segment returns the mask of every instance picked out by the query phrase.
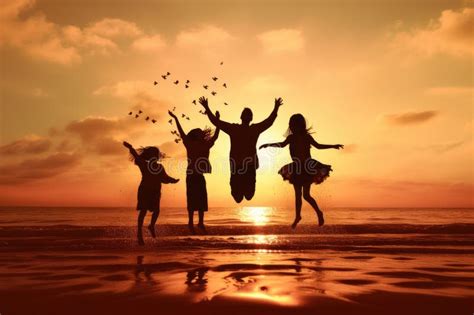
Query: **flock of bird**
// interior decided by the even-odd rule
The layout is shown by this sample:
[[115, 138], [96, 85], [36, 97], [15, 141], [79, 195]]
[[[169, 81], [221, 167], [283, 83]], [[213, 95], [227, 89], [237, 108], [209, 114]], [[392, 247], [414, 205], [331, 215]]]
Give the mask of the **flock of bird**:
[[[132, 112], [132, 111], [127, 114], [130, 116], [135, 117], [135, 119], [142, 117], [143, 111], [139, 109], [136, 113]], [[217, 92], [212, 89], [208, 89], [210, 88], [209, 84], [205, 84], [201, 87], [210, 92], [211, 96], [216, 96]], [[182, 140], [177, 130], [172, 130], [171, 134], [177, 137], [173, 142], [178, 143]], [[183, 84], [185, 89], [190, 88], [192, 82], [188, 79], [186, 79]], [[158, 121], [154, 118], [151, 118], [150, 116], [146, 116], [145, 121], [155, 124]], [[169, 71], [161, 75], [162, 80], [166, 80], [172, 75]], [[185, 114], [181, 114], [181, 118], [188, 120], [191, 118]], [[212, 76], [211, 79], [214, 83], [220, 79], [216, 76]], [[177, 78], [175, 81], [172, 81], [173, 84], [177, 86], [181, 83]], [[152, 85], [156, 86], [162, 85], [158, 81], [154, 81]], [[203, 110], [199, 110], [199, 114], [206, 115], [206, 112]], [[221, 86], [227, 89], [227, 83], [223, 82]], [[173, 125], [173, 119], [171, 119], [167, 122], [171, 125]], [[192, 102], [193, 105], [197, 105], [196, 98]], [[226, 102], [223, 104], [226, 106], [230, 105]], [[221, 66], [224, 64], [221, 60], [220, 64]], [[172, 109], [173, 113], [176, 109], [175, 107]]]

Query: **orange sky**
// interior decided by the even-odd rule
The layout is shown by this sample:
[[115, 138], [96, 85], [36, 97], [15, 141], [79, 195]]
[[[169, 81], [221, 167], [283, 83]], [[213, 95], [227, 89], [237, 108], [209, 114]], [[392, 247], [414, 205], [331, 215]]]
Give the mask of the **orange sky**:
[[[183, 123], [185, 130], [210, 124], [191, 101], [209, 92], [201, 88], [215, 75], [228, 84], [229, 88], [216, 87], [219, 95], [210, 98], [211, 109], [221, 111], [222, 119], [237, 122], [243, 106], [253, 107], [255, 122], [265, 118], [272, 110], [274, 97], [283, 97], [284, 104], [274, 125], [260, 137], [259, 143], [282, 140], [292, 113], [302, 113], [313, 127], [314, 136], [320, 143], [344, 143], [346, 150], [313, 151], [313, 157], [333, 166], [334, 172], [324, 184], [312, 188], [323, 207], [360, 206], [474, 207], [473, 70], [474, 9], [471, 1], [262, 1], [98, 1], [6, 0], [0, 2], [0, 160], [0, 205], [134, 206], [139, 173], [120, 144], [124, 139], [135, 145], [157, 145], [171, 157], [164, 161], [170, 174], [183, 180], [177, 185], [163, 187], [163, 206], [185, 206], [185, 175], [182, 166], [183, 146], [174, 142], [166, 111], [174, 106], [192, 119]], [[260, 151], [262, 165], [257, 176], [257, 194], [246, 206], [293, 206], [293, 190], [277, 173], [279, 168], [290, 161], [288, 149]], [[223, 133], [210, 154], [215, 173], [207, 176], [210, 206], [234, 206], [228, 183], [228, 137]], [[128, 111], [141, 109], [158, 120], [156, 125], [128, 117]], [[191, 88], [185, 89], [159, 77], [168, 70], [172, 73], [171, 79], [192, 80]]]

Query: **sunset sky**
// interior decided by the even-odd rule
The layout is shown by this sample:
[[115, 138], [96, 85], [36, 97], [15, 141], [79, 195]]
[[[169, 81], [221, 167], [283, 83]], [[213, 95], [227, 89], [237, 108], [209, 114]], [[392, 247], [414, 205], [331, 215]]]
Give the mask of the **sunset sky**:
[[[176, 105], [176, 113], [190, 115], [191, 121], [182, 120], [185, 130], [211, 124], [191, 102], [202, 95], [208, 96], [211, 109], [220, 111], [222, 120], [238, 122], [242, 107], [253, 108], [256, 123], [271, 113], [275, 96], [285, 100], [275, 124], [260, 137], [259, 144], [283, 140], [290, 115], [300, 112], [305, 116], [318, 143], [345, 143], [345, 150], [312, 150], [313, 157], [333, 166], [334, 172], [326, 182], [313, 188], [313, 193], [323, 207], [474, 207], [473, 93], [474, 89], [474, 10], [472, 1], [222, 1], [0, 0], [0, 205], [81, 206], [134, 206], [140, 175], [121, 143], [124, 139], [136, 146], [156, 145], [170, 157], [163, 161], [170, 175], [181, 179], [180, 184], [163, 186], [162, 206], [185, 206], [184, 147], [174, 141], [167, 111]], [[257, 192], [254, 199], [242, 204], [254, 206], [293, 206], [293, 188], [277, 174], [279, 168], [291, 160], [286, 149], [259, 151], [262, 166], [257, 174]], [[236, 206], [230, 194], [228, 158], [229, 137], [222, 133], [211, 154], [214, 173], [206, 176], [210, 206]], [[154, 124], [127, 115], [139, 109], [159, 121]], [[207, 83], [219, 93], [214, 97], [201, 87]], [[181, 83], [188, 78], [192, 86], [186, 90]], [[165, 82], [160, 76], [168, 71], [172, 74]], [[216, 84], [211, 79], [212, 75], [220, 78]], [[180, 80], [178, 87], [171, 83]]]

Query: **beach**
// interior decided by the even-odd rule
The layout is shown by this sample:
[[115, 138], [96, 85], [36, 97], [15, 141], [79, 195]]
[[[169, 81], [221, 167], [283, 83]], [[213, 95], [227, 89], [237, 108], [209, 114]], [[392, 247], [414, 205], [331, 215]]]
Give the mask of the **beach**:
[[[191, 235], [184, 224], [178, 224], [173, 210], [163, 210], [163, 219], [158, 223], [156, 240], [145, 234], [145, 247], [136, 245], [134, 222], [114, 225], [111, 217], [131, 216], [137, 215], [130, 209], [109, 209], [109, 226], [103, 223], [107, 220], [92, 216], [98, 209], [61, 209], [29, 209], [23, 212], [5, 208], [0, 210], [0, 314], [130, 314], [138, 312], [213, 314], [398, 314], [471, 314], [474, 309], [474, 226], [472, 209], [426, 209], [384, 210], [385, 220], [376, 220], [378, 211], [346, 209], [327, 211], [328, 224], [321, 228], [309, 222], [310, 212], [305, 213], [307, 220], [294, 231], [285, 223], [286, 217], [278, 217], [269, 210], [254, 210], [261, 213], [261, 219], [247, 222], [245, 215], [227, 218], [210, 209], [207, 232]], [[35, 219], [34, 210], [49, 213], [44, 222]], [[427, 212], [432, 215], [422, 222]], [[88, 218], [99, 225], [89, 224]], [[225, 224], [218, 220], [232, 220]], [[26, 221], [28, 211], [31, 222]]]

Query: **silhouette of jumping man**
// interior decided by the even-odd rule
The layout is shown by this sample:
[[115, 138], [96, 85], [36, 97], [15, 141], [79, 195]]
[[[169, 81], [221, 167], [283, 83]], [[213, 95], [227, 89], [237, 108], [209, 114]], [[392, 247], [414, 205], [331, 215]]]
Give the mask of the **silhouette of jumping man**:
[[162, 183], [177, 183], [180, 179], [175, 179], [169, 176], [162, 165], [158, 162], [160, 158], [160, 150], [156, 147], [146, 147], [135, 150], [132, 145], [127, 142], [123, 142], [124, 146], [129, 149], [131, 156], [131, 160], [134, 161], [141, 171], [142, 177], [138, 190], [137, 199], [137, 210], [139, 211], [137, 236], [139, 245], [144, 245], [142, 229], [147, 210], [152, 212], [152, 217], [148, 228], [153, 238], [156, 238], [155, 229], [155, 225], [160, 212], [161, 186]]
[[[187, 207], [189, 219], [188, 224], [191, 233], [194, 233], [193, 220], [194, 211], [199, 211], [199, 220], [198, 227], [205, 231], [204, 220], [204, 212], [208, 211], [208, 200], [206, 186], [206, 182], [203, 174], [207, 173], [211, 173], [212, 169], [209, 160], [209, 155], [211, 147], [213, 146], [219, 135], [219, 129], [218, 127], [212, 136], [209, 128], [203, 130], [199, 128], [193, 129], [186, 135], [176, 115], [172, 111], [168, 111], [169, 115], [175, 120], [179, 133], [187, 152], [188, 162], [186, 181]], [[219, 119], [220, 115], [218, 111], [215, 118]]]
[[251, 108], [244, 108], [241, 114], [241, 124], [235, 124], [223, 121], [214, 115], [210, 109], [207, 98], [201, 97], [198, 101], [205, 109], [209, 119], [215, 126], [230, 136], [231, 144], [230, 155], [231, 179], [230, 178], [231, 194], [236, 202], [240, 203], [244, 197], [248, 200], [252, 199], [255, 193], [256, 175], [256, 170], [259, 166], [259, 162], [256, 147], [258, 139], [261, 133], [270, 128], [276, 119], [279, 107], [283, 105], [283, 101], [281, 98], [275, 99], [274, 109], [268, 118], [259, 123], [251, 124], [253, 118], [253, 114]]
[[313, 183], [318, 184], [322, 183], [329, 175], [332, 170], [330, 165], [324, 164], [311, 158], [310, 150], [312, 145], [318, 149], [340, 149], [344, 146], [340, 144], [332, 145], [320, 144], [314, 140], [310, 133], [310, 128], [306, 128], [306, 121], [303, 115], [299, 114], [294, 114], [289, 121], [289, 128], [287, 132], [287, 138], [282, 142], [265, 144], [260, 146], [260, 149], [271, 147], [277, 147], [281, 148], [290, 145], [290, 152], [293, 162], [282, 167], [279, 171], [284, 180], [288, 180], [294, 186], [295, 194], [295, 219], [292, 225], [293, 230], [301, 219], [302, 196], [313, 208], [317, 214], [320, 227], [324, 224], [324, 218], [323, 213], [310, 193], [310, 188]]

